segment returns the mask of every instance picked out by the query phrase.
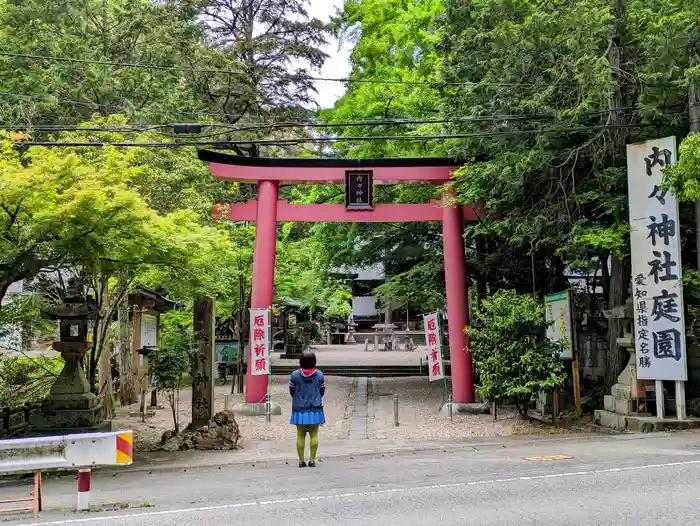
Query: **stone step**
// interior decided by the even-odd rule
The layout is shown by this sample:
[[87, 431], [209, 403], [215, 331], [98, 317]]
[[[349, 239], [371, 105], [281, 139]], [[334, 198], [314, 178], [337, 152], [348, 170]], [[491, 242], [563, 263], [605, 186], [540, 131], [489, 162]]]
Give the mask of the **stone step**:
[[602, 409], [598, 409], [594, 411], [594, 422], [602, 426], [622, 431], [627, 428], [627, 417], [623, 415], [619, 415], [616, 413]]

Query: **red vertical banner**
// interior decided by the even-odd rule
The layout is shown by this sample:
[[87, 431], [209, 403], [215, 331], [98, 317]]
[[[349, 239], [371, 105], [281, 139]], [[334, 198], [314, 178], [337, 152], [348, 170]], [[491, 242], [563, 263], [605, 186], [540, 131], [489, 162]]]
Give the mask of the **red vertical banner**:
[[426, 340], [426, 344], [428, 348], [428, 369], [430, 382], [444, 378], [444, 369], [441, 345], [442, 342], [439, 322], [439, 318], [437, 312], [432, 314], [424, 315], [424, 327]]
[[250, 325], [251, 329], [249, 349], [250, 353], [249, 367], [251, 368], [251, 374], [255, 376], [270, 374], [271, 367], [270, 360], [270, 313], [269, 309], [250, 309], [251, 318]]

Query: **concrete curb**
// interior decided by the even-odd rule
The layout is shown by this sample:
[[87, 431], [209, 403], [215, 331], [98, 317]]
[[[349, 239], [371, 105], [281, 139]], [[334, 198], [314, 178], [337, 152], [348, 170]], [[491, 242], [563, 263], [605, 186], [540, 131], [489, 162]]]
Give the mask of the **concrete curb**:
[[[472, 449], [476, 452], [483, 449], [503, 448], [580, 440], [590, 440], [597, 439], [605, 441], [614, 438], [610, 436], [590, 433], [584, 433], [564, 436], [529, 437], [505, 437], [501, 440], [471, 440], [463, 443], [447, 442], [426, 443], [404, 446], [391, 443], [374, 448], [351, 451], [320, 453], [319, 462], [341, 459], [369, 458], [384, 456], [395, 456], [420, 453], [427, 451], [441, 450], [445, 452], [468, 449]], [[180, 460], [173, 462], [161, 461], [164, 463], [137, 463], [131, 466], [119, 468], [105, 468], [97, 470], [101, 473], [119, 474], [136, 473], [148, 473], [187, 470], [203, 470], [246, 465], [254, 467], [276, 465], [284, 465], [296, 461], [291, 444], [288, 452], [273, 458], [227, 458], [218, 463], [212, 462], [203, 463], [201, 457]], [[217, 452], [197, 452], [201, 453], [209, 453], [215, 457]], [[179, 452], [178, 454], [184, 456], [190, 452]]]

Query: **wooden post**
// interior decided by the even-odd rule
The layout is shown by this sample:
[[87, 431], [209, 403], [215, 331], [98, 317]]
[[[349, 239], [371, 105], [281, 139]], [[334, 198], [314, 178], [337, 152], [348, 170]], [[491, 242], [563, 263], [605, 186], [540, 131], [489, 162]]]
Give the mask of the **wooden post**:
[[575, 415], [577, 419], [581, 418], [582, 409], [581, 408], [580, 376], [579, 375], [579, 362], [575, 358], [572, 362], [572, 375], [574, 395], [575, 407]]
[[0, 513], [14, 513], [19, 512], [32, 511], [34, 519], [38, 519], [40, 510], [42, 512], [42, 503], [41, 488], [42, 484], [40, 471], [34, 474], [33, 485], [33, 489], [30, 493], [30, 498], [24, 498], [4, 500], [0, 500], [0, 505], [9, 504], [31, 502], [32, 506], [31, 507], [27, 506], [13, 508], [5, 507], [0, 507]]
[[137, 352], [141, 347], [141, 321], [142, 313], [140, 308], [136, 308], [133, 313], [132, 330], [132, 365], [134, 388], [135, 393], [138, 393], [139, 387], [139, 372], [141, 368], [141, 355]]
[[675, 381], [675, 391], [676, 411], [677, 419], [682, 420], [686, 419], [686, 409], [685, 390], [684, 381]]
[[150, 365], [148, 356], [143, 356], [143, 362], [139, 369], [141, 389], [140, 398], [140, 409], [139, 409], [142, 421], [142, 423], [146, 421], [147, 410], [146, 403], [146, 393], [147, 393], [150, 376]]
[[196, 429], [208, 424], [214, 414], [214, 380], [215, 346], [214, 301], [210, 298], [201, 298], [195, 301], [194, 310], [194, 319], [195, 353], [193, 362], [192, 377], [192, 428]]
[[655, 389], [657, 418], [664, 418], [665, 414], [664, 406], [663, 385], [663, 380], [655, 380]]

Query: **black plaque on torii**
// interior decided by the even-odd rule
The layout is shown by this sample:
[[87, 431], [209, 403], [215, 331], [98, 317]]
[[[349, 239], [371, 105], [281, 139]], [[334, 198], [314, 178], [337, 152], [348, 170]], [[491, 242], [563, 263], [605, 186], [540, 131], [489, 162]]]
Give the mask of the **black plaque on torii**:
[[348, 210], [373, 210], [373, 170], [348, 170], [345, 174], [345, 208]]

